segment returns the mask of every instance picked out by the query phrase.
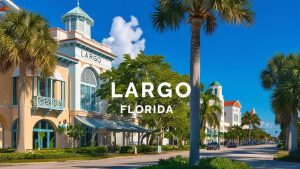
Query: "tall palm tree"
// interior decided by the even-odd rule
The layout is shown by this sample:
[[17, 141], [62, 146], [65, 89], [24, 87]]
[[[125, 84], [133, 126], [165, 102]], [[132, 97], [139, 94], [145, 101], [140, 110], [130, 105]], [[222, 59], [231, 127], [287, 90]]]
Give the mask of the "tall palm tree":
[[[264, 89], [269, 91], [278, 86], [279, 80], [283, 77], [279, 76], [282, 75], [284, 65], [286, 64], [286, 60], [284, 55], [282, 54], [277, 54], [268, 62], [267, 67], [266, 69], [261, 72], [261, 74], [260, 78]], [[290, 115], [288, 114], [284, 111], [280, 112], [276, 111], [273, 108], [275, 115], [275, 122], [276, 124], [280, 124], [286, 131], [286, 145], [288, 145], [288, 141], [289, 139], [288, 135], [289, 131]]]
[[297, 149], [297, 134], [296, 127], [298, 116], [298, 112], [300, 109], [300, 100], [299, 96], [300, 90], [300, 55], [289, 55], [287, 58], [282, 55], [277, 55], [269, 61], [267, 67], [261, 74], [261, 78], [263, 87], [267, 90], [272, 90], [272, 94], [271, 99], [273, 109], [276, 114], [276, 121], [282, 124], [287, 129], [288, 133], [288, 149], [290, 152]]
[[205, 130], [207, 126], [205, 125], [207, 124], [212, 127], [218, 127], [220, 126], [220, 122], [218, 116], [221, 112], [222, 114], [222, 108], [220, 99], [215, 95], [212, 94], [211, 90], [207, 90], [205, 93], [201, 94], [200, 109], [200, 114], [202, 115], [200, 118], [200, 129]]
[[246, 111], [242, 118], [242, 126], [247, 125], [249, 126], [248, 141], [252, 140], [251, 139], [251, 128], [254, 129], [252, 128], [257, 128], [261, 123], [261, 121], [257, 114], [250, 112]]
[[25, 151], [25, 146], [24, 138], [25, 128], [24, 124], [25, 118], [25, 108], [25, 98], [30, 89], [31, 77], [39, 70], [41, 76], [46, 77], [52, 75], [56, 66], [56, 62], [55, 53], [57, 48], [57, 44], [51, 37], [48, 28], [48, 22], [40, 15], [21, 10], [17, 12], [8, 13], [0, 23], [0, 68], [2, 72], [6, 72], [14, 66], [18, 66], [20, 71], [19, 78], [19, 89], [20, 93], [19, 100], [18, 123], [19, 121], [18, 130], [19, 137], [17, 148], [18, 151]]
[[286, 63], [284, 67], [283, 66], [282, 77], [283, 77], [276, 88], [273, 91], [273, 93], [271, 97], [273, 110], [277, 112], [285, 112], [287, 113], [289, 118], [290, 118], [289, 128], [289, 132], [288, 137], [289, 135], [288, 144], [288, 150], [291, 151], [295, 151], [297, 148], [297, 128], [298, 116], [298, 112], [300, 109], [300, 55], [291, 55], [286, 58]]
[[190, 121], [191, 125], [190, 142], [191, 143], [190, 150], [190, 165], [197, 165], [199, 162], [199, 143], [200, 117], [199, 113], [200, 105], [199, 87], [200, 79], [200, 30], [203, 29], [208, 34], [212, 34], [217, 26], [217, 18], [219, 17], [222, 21], [227, 23], [249, 25], [253, 22], [253, 13], [251, 9], [249, 0], [221, 0], [223, 1], [215, 0], [156, 0], [155, 10], [152, 15], [152, 22], [155, 28], [156, 29], [162, 32], [168, 29], [178, 29], [182, 23], [188, 23], [191, 27], [191, 41], [190, 64], [190, 84], [191, 88], [190, 103]]

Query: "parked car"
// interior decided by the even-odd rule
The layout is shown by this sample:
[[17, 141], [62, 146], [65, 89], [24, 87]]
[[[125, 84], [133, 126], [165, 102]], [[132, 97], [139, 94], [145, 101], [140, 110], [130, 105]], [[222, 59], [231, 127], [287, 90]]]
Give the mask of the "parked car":
[[227, 144], [227, 148], [237, 148], [237, 144], [233, 142]]
[[246, 142], [245, 142], [241, 145], [250, 146], [254, 145], [254, 141], [248, 141]]
[[220, 144], [216, 142], [212, 142], [212, 143], [207, 144], [207, 150], [220, 150]]
[[254, 141], [254, 145], [261, 145], [263, 143], [259, 141]]

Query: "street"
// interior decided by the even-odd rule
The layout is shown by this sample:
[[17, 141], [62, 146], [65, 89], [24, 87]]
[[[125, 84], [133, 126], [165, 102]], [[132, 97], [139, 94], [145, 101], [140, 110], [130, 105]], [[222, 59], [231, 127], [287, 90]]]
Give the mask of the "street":
[[[144, 165], [152, 164], [156, 163], [159, 159], [163, 158], [167, 158], [172, 156], [181, 155], [187, 157], [188, 155], [188, 151], [181, 152], [170, 152], [162, 154], [154, 155], [141, 155], [125, 157], [120, 157], [105, 159], [85, 161], [78, 161], [56, 162], [42, 163], [28, 164], [22, 165], [18, 164], [11, 166], [3, 166], [0, 168], [15, 169], [78, 169], [82, 168], [89, 169], [134, 169]], [[286, 169], [284, 168], [293, 169], [300, 169], [300, 163], [283, 162], [277, 161], [272, 161], [273, 157], [277, 150], [275, 145], [260, 145], [258, 146], [248, 146], [235, 148], [231, 149], [223, 148], [219, 151], [217, 150], [213, 151], [201, 150], [201, 157], [214, 157], [214, 156], [231, 158], [231, 159], [243, 161], [247, 162], [255, 169]]]

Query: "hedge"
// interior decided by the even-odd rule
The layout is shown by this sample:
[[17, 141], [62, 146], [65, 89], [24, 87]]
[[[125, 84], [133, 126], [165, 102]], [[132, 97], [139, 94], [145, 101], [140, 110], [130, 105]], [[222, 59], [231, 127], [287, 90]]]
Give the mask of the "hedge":
[[121, 154], [128, 153], [133, 153], [134, 151], [134, 147], [132, 146], [122, 146], [120, 149], [119, 153]]
[[46, 150], [46, 149], [34, 151], [35, 152], [25, 153], [0, 153], [0, 160], [1, 162], [15, 160], [34, 159], [52, 159], [65, 158], [69, 158], [87, 156], [102, 156], [107, 154], [108, 152], [107, 147], [102, 146], [104, 147], [85, 147], [81, 148], [61, 149], [50, 149]]
[[121, 148], [121, 146], [117, 145], [113, 146], [109, 146], [107, 147], [109, 152], [112, 153], [119, 152]]
[[180, 150], [180, 148], [176, 146], [166, 145], [162, 145], [162, 150], [165, 151], [178, 150]]
[[154, 165], [141, 167], [140, 169], [238, 169], [249, 169], [251, 168], [248, 164], [243, 162], [239, 162], [225, 158], [208, 158], [202, 159], [200, 160], [200, 164], [201, 165], [192, 167], [188, 164], [188, 160], [187, 159], [180, 156], [175, 156], [177, 157], [172, 157], [168, 159], [163, 159], [159, 160], [158, 164]]
[[97, 146], [93, 147], [88, 147], [74, 148], [58, 149], [45, 149], [33, 151], [36, 153], [60, 153], [60, 152], [81, 154], [98, 155], [106, 155], [108, 152], [108, 150], [106, 146], [102, 146], [96, 147]]
[[[74, 157], [91, 156], [100, 156], [107, 155], [107, 154], [110, 149], [111, 152], [111, 147], [101, 146], [99, 147], [87, 147], [77, 148], [55, 149], [46, 149], [36, 150], [30, 153], [12, 153], [16, 150], [12, 149], [0, 149], [0, 162], [7, 161], [15, 160], [32, 159], [45, 159], [70, 158]], [[153, 153], [157, 152], [157, 146], [138, 145], [140, 146], [137, 146], [137, 152], [140, 153]], [[134, 153], [134, 147], [132, 146], [115, 146], [113, 150], [118, 151], [122, 154], [125, 153]], [[162, 148], [163, 151], [177, 150], [188, 149], [189, 147], [188, 145], [181, 147], [167, 145], [163, 145]]]
[[[157, 146], [140, 145], [136, 146], [137, 148], [137, 152], [140, 153], [152, 153], [157, 152]], [[180, 150], [187, 150], [189, 149], [189, 145], [185, 145], [180, 147], [168, 145], [165, 145], [161, 146], [163, 151]], [[133, 153], [134, 151], [134, 146], [122, 146], [121, 148], [120, 146], [120, 151], [118, 152], [122, 154], [125, 153]]]
[[151, 146], [143, 145], [139, 145], [141, 146], [137, 146], [137, 152], [140, 153], [146, 153], [157, 152], [157, 146]]
[[15, 151], [15, 149], [11, 148], [1, 148], [0, 151], [0, 153], [11, 153]]
[[64, 158], [79, 157], [83, 155], [78, 154], [74, 154], [62, 152], [52, 153], [43, 153], [37, 152], [39, 153], [6, 153], [0, 154], [0, 160], [1, 162], [15, 160], [33, 159], [51, 159]]

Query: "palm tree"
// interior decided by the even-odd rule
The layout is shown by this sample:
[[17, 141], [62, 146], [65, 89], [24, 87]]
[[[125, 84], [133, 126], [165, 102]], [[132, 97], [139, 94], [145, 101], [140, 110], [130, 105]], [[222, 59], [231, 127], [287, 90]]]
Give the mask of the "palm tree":
[[230, 132], [230, 134], [231, 132], [234, 139], [235, 137], [238, 141], [238, 144], [240, 144], [240, 140], [243, 135], [243, 131], [242, 127], [238, 126], [239, 125], [235, 125], [231, 127]]
[[297, 149], [297, 131], [296, 127], [298, 116], [298, 112], [300, 109], [299, 87], [300, 77], [300, 55], [289, 55], [287, 58], [282, 55], [277, 55], [268, 62], [267, 68], [262, 72], [261, 77], [262, 82], [263, 86], [266, 90], [272, 90], [272, 94], [271, 99], [273, 109], [276, 114], [276, 122], [280, 123], [287, 129], [288, 133], [288, 149], [290, 152]]
[[[279, 79], [281, 79], [280, 75], [282, 74], [283, 68], [286, 63], [286, 60], [284, 55], [282, 54], [277, 54], [269, 61], [266, 69], [261, 72], [261, 76], [260, 77], [262, 84], [263, 88], [266, 90], [271, 90], [277, 86], [279, 82]], [[286, 130], [286, 145], [288, 145], [289, 136], [288, 138], [289, 129], [290, 117], [285, 111], [281, 112], [276, 111], [273, 109], [275, 113], [275, 122], [276, 124], [280, 124], [282, 128]]]
[[202, 115], [200, 118], [200, 129], [205, 130], [207, 126], [205, 125], [207, 124], [212, 127], [218, 127], [219, 129], [220, 123], [219, 119], [217, 115], [222, 113], [222, 108], [220, 98], [219, 100], [218, 96], [212, 94], [211, 90], [207, 90], [204, 94], [201, 95], [201, 99], [200, 114]]
[[298, 112], [300, 109], [300, 99], [299, 95], [300, 91], [300, 55], [291, 55], [286, 58], [286, 64], [283, 68], [282, 74], [282, 78], [278, 85], [273, 91], [273, 93], [271, 97], [272, 101], [272, 106], [275, 112], [287, 112], [289, 119], [290, 117], [289, 129], [288, 150], [291, 151], [295, 151], [297, 148], [297, 128]]
[[261, 123], [261, 121], [257, 114], [250, 112], [246, 111], [242, 118], [242, 126], [247, 125], [249, 126], [248, 141], [252, 140], [251, 139], [250, 136], [251, 138], [251, 128], [254, 129], [252, 128], [257, 128]]
[[57, 48], [57, 44], [51, 37], [48, 28], [48, 23], [42, 16], [28, 12], [24, 10], [16, 12], [8, 13], [0, 23], [0, 68], [2, 72], [6, 72], [14, 66], [18, 66], [20, 71], [19, 78], [19, 89], [20, 93], [19, 100], [18, 122], [19, 122], [18, 129], [19, 137], [17, 149], [19, 151], [25, 151], [25, 142], [24, 138], [25, 128], [24, 124], [26, 111], [25, 113], [25, 98], [28, 93], [30, 88], [31, 78], [36, 72], [37, 67], [38, 68], [42, 77], [46, 77], [52, 75], [56, 66], [56, 62], [55, 53]]
[[215, 0], [156, 0], [155, 9], [152, 15], [152, 22], [155, 29], [162, 32], [168, 29], [175, 29], [179, 28], [181, 23], [188, 23], [191, 27], [191, 41], [190, 64], [190, 84], [191, 88], [190, 103], [190, 121], [191, 125], [190, 142], [191, 143], [190, 150], [190, 165], [197, 165], [199, 162], [199, 143], [200, 117], [199, 113], [200, 105], [199, 87], [200, 79], [200, 31], [202, 27], [207, 34], [212, 34], [217, 26], [217, 18], [220, 17], [221, 21], [228, 23], [232, 23], [236, 25], [241, 24], [249, 26], [253, 21], [253, 13], [251, 9], [249, 0], [221, 0], [223, 1]]

